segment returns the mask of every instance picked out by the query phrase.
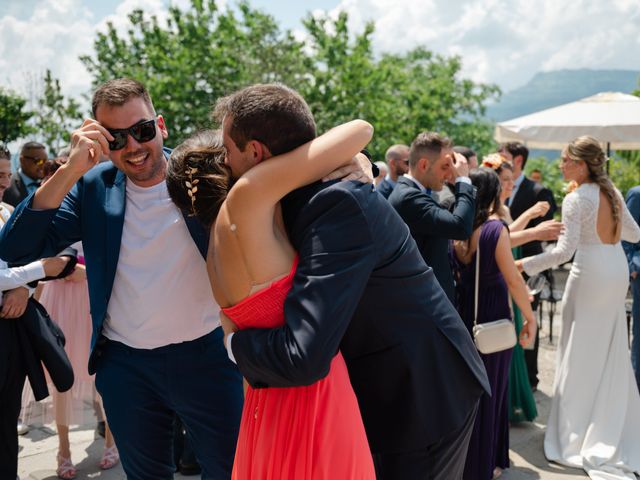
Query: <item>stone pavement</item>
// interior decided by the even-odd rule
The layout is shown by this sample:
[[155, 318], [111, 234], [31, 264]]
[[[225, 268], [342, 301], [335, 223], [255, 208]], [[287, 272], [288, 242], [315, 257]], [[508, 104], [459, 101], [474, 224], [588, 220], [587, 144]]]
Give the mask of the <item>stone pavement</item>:
[[[548, 335], [548, 321], [544, 322], [540, 340], [540, 354], [539, 358], [540, 376], [539, 389], [535, 395], [539, 416], [534, 423], [526, 423], [512, 426], [510, 439], [512, 468], [505, 471], [501, 478], [505, 480], [529, 480], [533, 479], [556, 480], [567, 480], [588, 477], [580, 470], [572, 469], [550, 463], [543, 456], [543, 442], [546, 419], [549, 413], [551, 392], [555, 363], [555, 350], [560, 328], [560, 318], [556, 314], [554, 322], [554, 342], [550, 345]], [[24, 480], [55, 480], [55, 459], [57, 448], [57, 439], [52, 425], [35, 427], [25, 436], [20, 437], [19, 472], [20, 478]], [[72, 428], [70, 435], [72, 447], [72, 457], [78, 469], [78, 480], [90, 479], [109, 480], [126, 479], [120, 466], [108, 471], [101, 471], [97, 465], [103, 450], [103, 438], [94, 439], [94, 425], [90, 424]], [[176, 474], [176, 478], [187, 478]]]

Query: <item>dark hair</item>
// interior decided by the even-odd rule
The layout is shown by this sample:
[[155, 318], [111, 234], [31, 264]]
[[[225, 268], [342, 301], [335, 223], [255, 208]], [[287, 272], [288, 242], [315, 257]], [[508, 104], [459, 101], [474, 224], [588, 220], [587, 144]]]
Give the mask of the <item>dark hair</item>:
[[499, 151], [507, 150], [511, 154], [514, 159], [517, 156], [522, 156], [522, 169], [524, 170], [526, 163], [528, 159], [529, 150], [522, 143], [516, 142], [509, 142], [501, 145], [500, 144]]
[[415, 168], [420, 158], [427, 157], [431, 162], [435, 161], [435, 156], [439, 156], [443, 148], [451, 148], [452, 144], [451, 140], [446, 137], [442, 137], [438, 133], [425, 131], [419, 134], [413, 141], [410, 148], [409, 161], [410, 167]]
[[469, 176], [473, 185], [477, 188], [475, 214], [473, 225], [473, 231], [481, 225], [486, 222], [489, 216], [499, 211], [501, 204], [500, 200], [501, 184], [498, 175], [492, 168], [484, 166], [471, 170]]
[[0, 159], [6, 159], [11, 160], [11, 154], [8, 148], [5, 144], [0, 142]]
[[108, 81], [100, 86], [94, 93], [92, 99], [92, 109], [93, 117], [96, 118], [96, 113], [100, 105], [116, 106], [121, 106], [128, 102], [131, 98], [142, 98], [152, 111], [155, 112], [151, 98], [143, 84], [135, 80], [128, 78], [120, 78]]
[[44, 145], [38, 142], [32, 141], [31, 141], [24, 143], [21, 149], [21, 153], [22, 155], [25, 150], [27, 150], [45, 149]]
[[462, 155], [468, 160], [472, 157], [477, 156], [476, 152], [471, 149], [471, 148], [464, 146], [453, 146], [453, 151]]
[[220, 130], [204, 130], [195, 133], [172, 151], [168, 163], [166, 181], [169, 194], [173, 202], [183, 211], [196, 216], [203, 225], [209, 226], [214, 223], [221, 207], [232, 185], [230, 169], [223, 163], [225, 153], [222, 144], [222, 136]]
[[540, 169], [532, 169], [530, 172], [530, 174], [535, 173], [540, 173], [540, 174], [542, 173]]
[[68, 157], [58, 157], [54, 159], [50, 159], [45, 162], [43, 166], [44, 172], [44, 178], [47, 178], [53, 175], [62, 165], [68, 161]]
[[218, 121], [221, 125], [226, 118], [231, 120], [229, 134], [239, 149], [244, 150], [247, 143], [252, 140], [256, 140], [264, 144], [273, 156], [288, 152], [309, 141], [316, 137], [316, 126], [312, 113], [304, 100], [296, 91], [282, 84], [256, 84], [240, 90], [217, 101], [213, 113], [214, 120]]

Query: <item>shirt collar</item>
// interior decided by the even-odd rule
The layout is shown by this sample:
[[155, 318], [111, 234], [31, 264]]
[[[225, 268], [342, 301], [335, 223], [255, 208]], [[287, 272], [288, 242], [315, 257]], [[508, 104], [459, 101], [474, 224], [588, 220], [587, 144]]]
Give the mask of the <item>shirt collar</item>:
[[389, 182], [390, 185], [395, 188], [395, 187], [397, 183], [396, 181], [392, 180], [389, 174], [387, 174], [387, 176], [385, 178], [386, 181]]
[[514, 190], [518, 188], [519, 188], [525, 177], [524, 172], [521, 172], [520, 176], [516, 179], [514, 181]]
[[412, 181], [419, 187], [422, 192], [426, 194], [430, 194], [430, 190], [424, 187], [420, 182], [410, 175], [410, 173], [406, 173], [404, 176]]
[[32, 185], [32, 184], [39, 185], [39, 181], [35, 180], [23, 173], [22, 169], [18, 169], [18, 173], [20, 176], [25, 187], [28, 187]]

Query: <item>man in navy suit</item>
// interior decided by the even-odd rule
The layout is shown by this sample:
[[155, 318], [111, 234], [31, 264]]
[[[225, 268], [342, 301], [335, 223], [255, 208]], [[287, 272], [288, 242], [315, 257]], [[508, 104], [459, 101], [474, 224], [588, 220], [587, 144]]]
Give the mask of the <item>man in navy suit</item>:
[[[623, 242], [623, 246], [628, 260], [633, 297], [633, 308], [632, 312], [633, 318], [632, 329], [633, 337], [631, 349], [631, 357], [638, 387], [640, 390], [640, 277], [640, 243], [632, 244], [627, 242]], [[630, 189], [627, 194], [626, 203], [629, 210], [636, 222], [640, 225], [640, 185]]]
[[[404, 222], [372, 185], [354, 181], [316, 183], [291, 192], [281, 203], [289, 238], [300, 256], [292, 287], [285, 301], [285, 324], [279, 328], [235, 330], [233, 323], [223, 323], [228, 351], [249, 383], [256, 388], [308, 385], [324, 377], [338, 348], [347, 362], [351, 382], [357, 397], [379, 479], [461, 479], [479, 397], [489, 389], [486, 373], [468, 331], [422, 257]], [[306, 130], [295, 133], [301, 144], [315, 136], [314, 120], [303, 98], [283, 85], [253, 85], [219, 101], [215, 111], [222, 124], [227, 163], [238, 177], [258, 163], [280, 153], [278, 137], [291, 132], [269, 128], [265, 118], [287, 118], [287, 125]]]
[[[0, 250], [5, 261], [25, 262], [56, 253], [78, 240], [83, 241], [89, 286], [93, 330], [89, 371], [96, 374], [96, 380], [127, 477], [136, 480], [171, 480], [175, 471], [172, 453], [174, 415], [178, 414], [185, 426], [206, 479], [230, 478], [242, 407], [242, 387], [240, 373], [227, 356], [219, 327], [218, 308], [212, 297], [205, 262], [209, 234], [191, 217], [183, 216], [170, 200], [165, 183], [166, 157], [162, 144], [168, 133], [163, 117], [156, 114], [146, 89], [137, 81], [122, 79], [107, 82], [94, 93], [92, 105], [95, 120], [87, 120], [73, 133], [70, 159], [38, 191], [24, 199], [0, 234]], [[98, 165], [103, 156], [112, 159]]]
[[[424, 132], [419, 134], [412, 143], [409, 158], [409, 174], [399, 179], [396, 187], [388, 200], [408, 226], [426, 263], [433, 268], [436, 277], [449, 298], [454, 303], [454, 281], [448, 255], [449, 239], [464, 240], [471, 236], [475, 214], [475, 190], [468, 176], [469, 168], [465, 156], [452, 152], [452, 145], [449, 139], [442, 137], [434, 132]], [[452, 212], [441, 206], [431, 195], [431, 191], [440, 191], [450, 176], [455, 177], [455, 201]]]
[[377, 189], [384, 198], [388, 198], [395, 187], [399, 178], [408, 171], [409, 146], [401, 144], [395, 144], [388, 148], [385, 155], [385, 160], [388, 166], [388, 173], [384, 180], [378, 185]]

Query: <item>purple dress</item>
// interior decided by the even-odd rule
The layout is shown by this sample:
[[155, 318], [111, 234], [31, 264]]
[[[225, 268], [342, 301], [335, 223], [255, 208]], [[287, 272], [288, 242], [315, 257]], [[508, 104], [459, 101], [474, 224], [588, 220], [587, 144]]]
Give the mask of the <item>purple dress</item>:
[[[496, 467], [509, 468], [509, 422], [508, 383], [512, 349], [487, 355], [480, 354], [485, 365], [492, 391], [492, 396], [482, 395], [477, 416], [469, 446], [464, 475], [464, 480], [490, 480]], [[482, 323], [511, 317], [507, 285], [495, 261], [495, 251], [500, 234], [505, 227], [501, 221], [489, 220], [483, 224], [479, 240], [480, 262], [478, 312], [478, 323]], [[458, 308], [460, 315], [471, 333], [473, 323], [474, 309], [475, 270], [476, 260], [475, 254], [470, 264], [466, 265], [457, 260], [453, 254], [454, 267], [456, 271]]]

